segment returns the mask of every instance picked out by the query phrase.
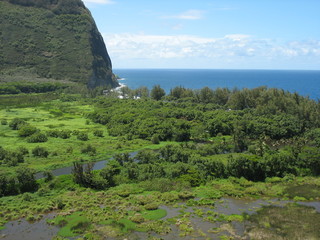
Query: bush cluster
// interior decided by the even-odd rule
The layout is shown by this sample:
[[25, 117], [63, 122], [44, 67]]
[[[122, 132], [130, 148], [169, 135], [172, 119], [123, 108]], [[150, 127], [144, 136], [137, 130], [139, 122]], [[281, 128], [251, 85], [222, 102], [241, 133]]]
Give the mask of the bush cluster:
[[30, 152], [24, 147], [19, 147], [15, 150], [13, 151], [4, 149], [1, 145], [0, 148], [0, 164], [5, 164], [9, 166], [16, 166], [20, 163], [23, 163], [24, 161], [24, 156], [28, 154]]
[[44, 134], [40, 132], [36, 132], [38, 133], [35, 133], [27, 138], [27, 142], [30, 143], [36, 143], [47, 142], [48, 140], [47, 136]]
[[36, 157], [42, 157], [47, 158], [49, 154], [48, 150], [44, 147], [36, 146], [38, 147], [35, 147], [32, 151], [33, 156]]
[[50, 130], [46, 132], [47, 136], [52, 137], [66, 139], [70, 138], [71, 136], [72, 131], [66, 129], [64, 130]]

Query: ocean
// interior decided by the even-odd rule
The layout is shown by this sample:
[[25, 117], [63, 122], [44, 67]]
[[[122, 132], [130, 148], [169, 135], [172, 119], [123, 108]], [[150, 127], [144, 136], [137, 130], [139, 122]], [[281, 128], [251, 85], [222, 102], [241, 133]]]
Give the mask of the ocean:
[[206, 86], [213, 89], [226, 87], [231, 89], [236, 88], [240, 89], [245, 88], [253, 88], [261, 86], [266, 86], [270, 88], [280, 88], [292, 92], [296, 92], [304, 96], [308, 96], [315, 100], [320, 99], [320, 71], [294, 70], [216, 70], [194, 69], [114, 69], [113, 71], [121, 78], [120, 83], [125, 85], [132, 89], [135, 89], [142, 86], [147, 86], [150, 90], [155, 85], [160, 85], [168, 94], [171, 89], [177, 86], [182, 86], [186, 88], [196, 89], [200, 89]]

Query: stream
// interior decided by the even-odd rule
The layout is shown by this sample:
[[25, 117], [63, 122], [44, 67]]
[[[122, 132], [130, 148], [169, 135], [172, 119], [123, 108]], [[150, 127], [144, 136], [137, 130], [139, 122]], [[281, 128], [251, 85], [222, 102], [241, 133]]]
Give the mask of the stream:
[[[69, 166], [67, 167], [59, 168], [52, 170], [51, 171], [54, 176], [56, 176], [72, 174], [72, 172], [73, 166]], [[96, 162], [94, 162], [93, 170], [100, 170], [105, 167], [105, 166], [108, 161], [113, 159], [113, 157], [108, 160], [104, 160]], [[39, 172], [35, 174], [35, 178], [38, 180], [39, 179], [44, 178], [43, 172]], [[135, 152], [130, 152], [128, 156], [132, 158], [136, 156], [138, 152], [136, 150]], [[87, 163], [83, 164], [84, 169], [87, 165]]]

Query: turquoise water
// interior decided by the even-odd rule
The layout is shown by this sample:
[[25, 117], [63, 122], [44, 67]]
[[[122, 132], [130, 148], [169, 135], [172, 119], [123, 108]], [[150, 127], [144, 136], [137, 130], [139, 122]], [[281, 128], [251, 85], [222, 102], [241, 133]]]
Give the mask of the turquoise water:
[[297, 92], [302, 95], [315, 99], [320, 99], [320, 71], [285, 70], [230, 70], [178, 69], [114, 69], [114, 73], [125, 79], [119, 82], [133, 89], [143, 86], [147, 86], [150, 90], [154, 85], [158, 84], [169, 93], [170, 89], [176, 86], [182, 86], [187, 88], [198, 89], [207, 86], [213, 89], [220, 87], [227, 87], [231, 89], [236, 88], [254, 88], [260, 86], [279, 88], [293, 92]]

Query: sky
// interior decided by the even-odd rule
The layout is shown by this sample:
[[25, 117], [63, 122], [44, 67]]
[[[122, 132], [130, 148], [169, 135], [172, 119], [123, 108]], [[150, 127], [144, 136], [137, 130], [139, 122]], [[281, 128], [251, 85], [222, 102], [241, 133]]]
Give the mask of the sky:
[[172, 68], [195, 69], [281, 69], [320, 70], [320, 0], [314, 0], [160, 0], [83, 0], [86, 6], [90, 10], [103, 37], [113, 64], [113, 68]]

